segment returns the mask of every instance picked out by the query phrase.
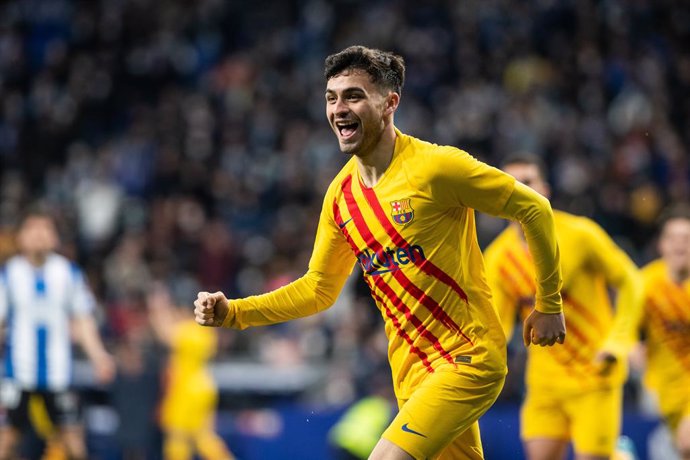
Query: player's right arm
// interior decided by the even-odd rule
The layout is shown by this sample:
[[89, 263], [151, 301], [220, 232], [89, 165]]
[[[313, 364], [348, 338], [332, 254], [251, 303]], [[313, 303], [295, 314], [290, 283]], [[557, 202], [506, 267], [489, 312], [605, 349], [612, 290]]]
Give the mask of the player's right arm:
[[200, 292], [195, 303], [195, 319], [200, 325], [241, 329], [249, 327], [274, 324], [315, 314], [331, 306], [337, 298], [354, 266], [354, 255], [335, 222], [332, 213], [333, 196], [330, 190], [325, 197], [308, 271], [305, 275], [287, 285], [265, 294], [239, 299], [227, 299], [222, 292], [211, 293]]

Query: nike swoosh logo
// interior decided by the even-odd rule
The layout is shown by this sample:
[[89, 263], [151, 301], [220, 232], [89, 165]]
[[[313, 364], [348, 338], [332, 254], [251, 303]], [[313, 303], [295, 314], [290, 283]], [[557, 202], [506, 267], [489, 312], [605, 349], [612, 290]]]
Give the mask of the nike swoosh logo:
[[345, 221], [338, 225], [340, 229], [344, 228], [347, 224], [348, 223], [353, 219], [351, 218], [346, 221]]
[[408, 423], [404, 423], [406, 424], [402, 425], [402, 430], [406, 432], [411, 433], [416, 435], [421, 436], [426, 438], [427, 436], [419, 432], [415, 431], [408, 427]]

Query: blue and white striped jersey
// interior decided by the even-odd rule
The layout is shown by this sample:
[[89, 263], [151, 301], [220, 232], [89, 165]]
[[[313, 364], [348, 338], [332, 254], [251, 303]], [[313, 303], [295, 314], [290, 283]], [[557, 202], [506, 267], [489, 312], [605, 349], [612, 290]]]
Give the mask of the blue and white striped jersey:
[[81, 270], [67, 258], [57, 254], [50, 254], [42, 267], [34, 267], [24, 256], [16, 256], [7, 261], [0, 274], [0, 321], [6, 324], [4, 355], [4, 375], [23, 389], [40, 389], [59, 391], [66, 389], [71, 382], [72, 364], [70, 330], [70, 317], [90, 313], [94, 307], [94, 298], [85, 281]]

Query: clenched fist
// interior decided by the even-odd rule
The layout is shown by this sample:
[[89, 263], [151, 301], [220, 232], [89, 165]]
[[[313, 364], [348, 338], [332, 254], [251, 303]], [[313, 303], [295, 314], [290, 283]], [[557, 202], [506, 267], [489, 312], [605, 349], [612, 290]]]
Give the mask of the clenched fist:
[[566, 330], [565, 321], [563, 313], [551, 314], [542, 313], [534, 309], [531, 314], [525, 319], [523, 326], [523, 338], [525, 346], [532, 344], [542, 346], [551, 346], [556, 343], [563, 344], [566, 336]]
[[214, 293], [204, 292], [199, 292], [196, 301], [194, 302], [195, 310], [194, 310], [196, 322], [201, 325], [206, 326], [221, 327], [229, 311], [228, 300], [222, 292], [219, 291]]

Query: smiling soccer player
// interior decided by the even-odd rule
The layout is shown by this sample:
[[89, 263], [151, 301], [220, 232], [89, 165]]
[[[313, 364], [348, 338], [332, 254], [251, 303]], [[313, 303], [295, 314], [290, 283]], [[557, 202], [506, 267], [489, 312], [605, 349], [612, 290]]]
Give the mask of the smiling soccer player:
[[537, 303], [525, 324], [525, 341], [545, 346], [564, 341], [565, 326], [561, 308], [559, 255], [549, 201], [506, 174], [479, 161], [455, 147], [433, 145], [397, 131], [392, 120], [401, 98], [405, 68], [401, 56], [355, 45], [325, 59], [326, 115], [343, 153], [353, 156], [332, 182], [326, 193], [308, 271], [303, 277], [275, 291], [259, 296], [229, 300], [221, 293], [200, 292], [195, 303], [196, 321], [202, 325], [238, 328], [271, 324], [317, 313], [333, 304], [357, 260], [363, 268], [365, 279], [385, 321], [394, 386], [400, 410], [372, 452], [370, 459], [483, 459], [477, 420], [494, 402], [503, 385], [506, 373], [505, 337], [491, 300], [476, 236], [474, 209], [521, 222], [536, 261]]

